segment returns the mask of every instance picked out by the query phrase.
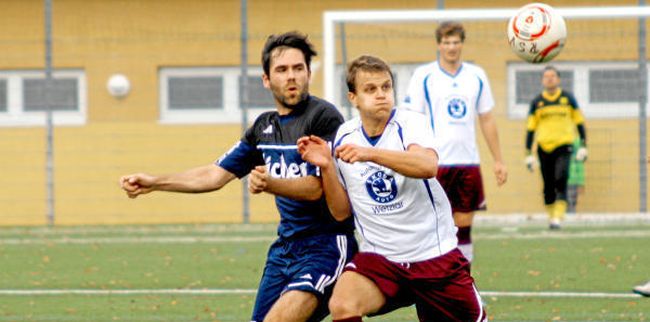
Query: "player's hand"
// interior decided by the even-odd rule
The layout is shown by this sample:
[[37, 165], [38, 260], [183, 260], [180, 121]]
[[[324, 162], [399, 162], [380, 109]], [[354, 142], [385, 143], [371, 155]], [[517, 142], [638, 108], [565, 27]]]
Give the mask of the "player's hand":
[[501, 186], [507, 182], [508, 173], [507, 170], [506, 165], [501, 162], [495, 162], [494, 167], [494, 172], [498, 186]]
[[372, 149], [368, 148], [360, 147], [356, 145], [352, 144], [346, 144], [340, 146], [336, 148], [335, 153], [337, 157], [344, 161], [348, 163], [360, 162], [367, 161], [371, 161], [371, 157]]
[[532, 172], [533, 172], [536, 166], [536, 160], [534, 156], [532, 155], [528, 155], [525, 159], [526, 166], [529, 171]]
[[248, 180], [248, 190], [253, 194], [258, 194], [265, 191], [268, 185], [269, 176], [267, 172], [266, 166], [256, 166], [250, 173]]
[[121, 177], [119, 182], [121, 187], [127, 194], [129, 198], [135, 198], [139, 195], [148, 193], [154, 190], [155, 178], [153, 176], [141, 173], [136, 174], [128, 175]]
[[297, 143], [298, 151], [301, 155], [302, 159], [316, 166], [323, 168], [331, 164], [332, 162], [331, 151], [326, 141], [317, 136], [312, 135], [310, 136], [305, 136], [298, 139]]
[[581, 147], [577, 150], [575, 158], [578, 161], [582, 162], [586, 161], [588, 154], [586, 147]]

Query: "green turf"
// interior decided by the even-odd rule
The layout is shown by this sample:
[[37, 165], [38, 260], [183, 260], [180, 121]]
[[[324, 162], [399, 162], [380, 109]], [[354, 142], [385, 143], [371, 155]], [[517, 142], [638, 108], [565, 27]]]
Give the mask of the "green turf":
[[[0, 290], [72, 289], [256, 289], [274, 227], [269, 225], [233, 225], [175, 226], [134, 226], [42, 228], [0, 228]], [[475, 228], [476, 257], [472, 270], [480, 290], [498, 292], [606, 292], [630, 294], [631, 287], [650, 278], [650, 254], [647, 249], [650, 242], [649, 225], [573, 227], [551, 234], [543, 227], [527, 226], [504, 229], [493, 227]], [[161, 295], [0, 295], [0, 321], [248, 321], [252, 309], [254, 294], [193, 295], [165, 294]], [[483, 296], [491, 321], [650, 321], [650, 298], [559, 298]], [[371, 318], [367, 321], [417, 321], [414, 308], [405, 308], [382, 317]], [[154, 238], [182, 238], [237, 237], [240, 241], [203, 241], [184, 243]], [[66, 240], [85, 241], [89, 244], [65, 243]], [[261, 241], [249, 240], [254, 237], [263, 237]], [[135, 242], [139, 237], [150, 242]]]

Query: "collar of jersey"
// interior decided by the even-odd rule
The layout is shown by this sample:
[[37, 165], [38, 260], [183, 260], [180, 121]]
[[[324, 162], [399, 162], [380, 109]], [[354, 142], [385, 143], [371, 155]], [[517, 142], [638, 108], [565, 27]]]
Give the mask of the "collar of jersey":
[[386, 128], [395, 115], [397, 109], [394, 107], [389, 118], [386, 123], [386, 126], [384, 127], [384, 131], [380, 134], [376, 136], [369, 136], [365, 131], [362, 124], [361, 125], [361, 130], [364, 136], [368, 142], [369, 143], [373, 146], [375, 146], [379, 141], [384, 133], [386, 132]]
[[562, 93], [562, 89], [560, 88], [558, 88], [558, 89], [554, 95], [549, 95], [545, 89], [542, 93], [543, 98], [549, 101], [553, 101], [557, 100]]
[[301, 114], [303, 113], [307, 106], [311, 96], [308, 96], [305, 100], [301, 102], [294, 107], [289, 114], [283, 115], [278, 115], [281, 125], [295, 118]]
[[438, 59], [437, 63], [438, 67], [442, 73], [443, 72], [446, 75], [452, 78], [454, 78], [459, 75], [462, 70], [464, 66], [464, 63], [461, 62], [461, 64], [459, 68], [456, 72], [455, 74], [452, 74], [442, 68], [442, 67]]

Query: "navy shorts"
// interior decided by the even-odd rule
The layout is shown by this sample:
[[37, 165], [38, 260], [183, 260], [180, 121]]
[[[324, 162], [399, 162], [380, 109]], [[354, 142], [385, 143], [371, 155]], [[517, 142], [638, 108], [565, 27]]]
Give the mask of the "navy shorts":
[[296, 240], [277, 239], [270, 247], [262, 278], [259, 286], [254, 310], [251, 321], [261, 322], [279, 297], [286, 291], [297, 290], [312, 293], [319, 299], [319, 305], [309, 321], [320, 321], [328, 315], [328, 302], [332, 292], [335, 281], [343, 271], [344, 267], [352, 258], [357, 251], [357, 244], [353, 235], [337, 234], [301, 238]]

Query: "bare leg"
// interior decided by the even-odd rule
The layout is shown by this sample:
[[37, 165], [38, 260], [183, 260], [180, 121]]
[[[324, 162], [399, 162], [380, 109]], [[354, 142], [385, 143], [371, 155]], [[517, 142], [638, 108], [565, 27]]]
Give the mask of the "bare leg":
[[374, 282], [363, 275], [349, 271], [345, 271], [338, 280], [335, 286], [332, 297], [329, 303], [329, 307], [333, 320], [338, 320], [353, 317], [361, 317], [379, 310], [385, 304], [386, 300], [380, 290]]
[[293, 290], [285, 293], [276, 301], [267, 315], [264, 320], [266, 322], [303, 322], [308, 320], [318, 306], [318, 299], [314, 294], [307, 292]]

